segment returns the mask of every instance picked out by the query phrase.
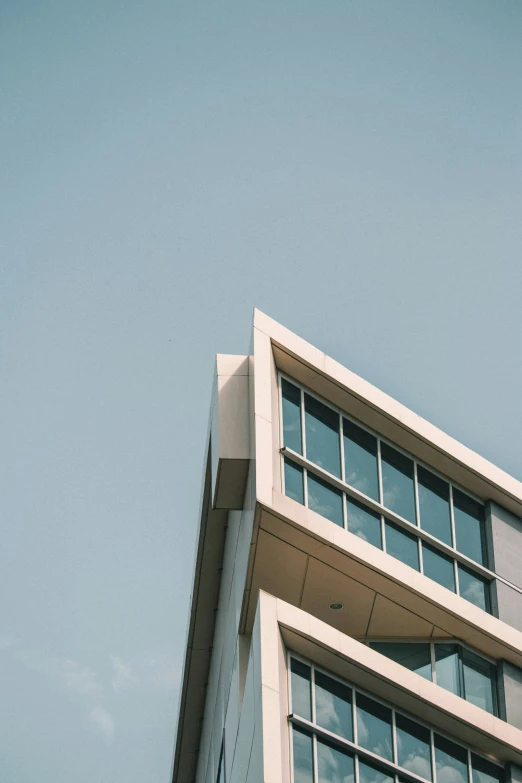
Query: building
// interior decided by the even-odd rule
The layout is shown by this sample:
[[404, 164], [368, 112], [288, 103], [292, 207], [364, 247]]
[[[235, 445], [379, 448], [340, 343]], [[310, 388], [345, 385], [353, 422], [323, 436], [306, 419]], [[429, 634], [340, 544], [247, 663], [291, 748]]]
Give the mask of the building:
[[201, 500], [200, 521], [172, 783], [497, 783], [522, 782], [522, 484], [260, 312], [255, 311], [250, 356], [218, 355]]

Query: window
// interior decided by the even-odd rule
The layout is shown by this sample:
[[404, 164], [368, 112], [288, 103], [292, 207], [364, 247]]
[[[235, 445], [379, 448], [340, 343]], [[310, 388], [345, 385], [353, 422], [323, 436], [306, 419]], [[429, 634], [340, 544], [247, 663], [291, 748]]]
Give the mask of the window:
[[[294, 783], [405, 783], [408, 773], [427, 783], [504, 783], [504, 768], [438, 733], [428, 726], [380, 701], [310, 664], [295, 658], [292, 654], [290, 663], [291, 733]], [[295, 672], [301, 673], [295, 680]]]
[[283, 467], [284, 490], [286, 495], [398, 559], [484, 610], [490, 613], [489, 578], [473, 570], [472, 561], [487, 568], [484, 505], [399, 450], [287, 379], [281, 378], [282, 439], [284, 444]]
[[426, 678], [432, 680], [442, 687], [493, 714], [498, 715], [497, 685], [496, 668], [495, 664], [456, 642], [380, 642], [368, 641], [371, 648]]
[[224, 742], [222, 742], [219, 761], [218, 768], [217, 778], [216, 779], [217, 783], [225, 783], [225, 772], [224, 749]]

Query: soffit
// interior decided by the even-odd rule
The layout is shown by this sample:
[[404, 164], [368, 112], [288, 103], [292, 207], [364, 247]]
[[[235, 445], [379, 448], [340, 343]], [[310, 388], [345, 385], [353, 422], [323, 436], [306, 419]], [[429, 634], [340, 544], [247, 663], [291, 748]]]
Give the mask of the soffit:
[[[264, 507], [259, 515], [258, 540], [253, 562], [249, 589], [245, 597], [244, 632], [250, 632], [253, 624], [259, 591], [263, 590], [309, 613], [351, 637], [400, 638], [452, 636], [461, 639], [485, 654], [497, 659], [503, 658], [522, 668], [522, 634], [509, 627], [367, 543], [306, 509], [306, 516], [318, 518], [315, 532]], [[343, 609], [335, 612], [329, 608], [332, 602], [343, 602]], [[335, 543], [330, 537], [333, 529], [337, 539]], [[324, 537], [317, 535], [323, 529]]]

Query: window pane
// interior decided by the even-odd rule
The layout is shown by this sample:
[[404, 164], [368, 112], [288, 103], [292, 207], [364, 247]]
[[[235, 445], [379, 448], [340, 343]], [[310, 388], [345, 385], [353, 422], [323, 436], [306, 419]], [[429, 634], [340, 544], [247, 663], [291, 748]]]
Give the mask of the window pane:
[[371, 642], [370, 647], [380, 653], [402, 665], [412, 671], [429, 680], [432, 679], [431, 654], [429, 643]]
[[342, 493], [331, 486], [319, 478], [308, 472], [308, 507], [317, 513], [327, 518], [338, 525], [343, 526]]
[[452, 559], [446, 556], [424, 542], [422, 545], [423, 555], [423, 572], [426, 576], [452, 591], [456, 592], [455, 583], [454, 563]]
[[468, 783], [467, 756], [467, 750], [448, 740], [435, 734], [435, 745], [436, 775], [437, 783]]
[[300, 389], [282, 378], [282, 403], [283, 425], [283, 441], [284, 445], [300, 454], [302, 453], [301, 416], [300, 411]]
[[487, 567], [485, 548], [484, 527], [484, 507], [468, 496], [454, 488], [453, 493], [454, 517], [455, 522], [456, 544], [457, 550], [471, 559]]
[[391, 710], [383, 705], [357, 693], [357, 730], [358, 744], [363, 747], [388, 760], [392, 760], [392, 743]]
[[459, 649], [457, 645], [451, 644], [437, 643], [435, 646], [436, 670], [436, 680], [437, 684], [456, 695], [463, 696], [460, 682], [459, 663]]
[[284, 465], [285, 495], [293, 499], [302, 504], [304, 504], [303, 474], [303, 469], [285, 457]]
[[431, 759], [430, 730], [399, 714], [396, 714], [396, 731], [398, 764], [404, 768], [428, 780], [432, 780]]
[[449, 500], [449, 484], [419, 465], [417, 471], [419, 499], [420, 525], [425, 530], [448, 545], [452, 545]]
[[352, 714], [352, 693], [350, 688], [316, 670], [315, 677], [316, 723], [331, 732], [351, 741], [353, 737]]
[[471, 755], [472, 769], [472, 783], [503, 783], [504, 779], [504, 770], [500, 767], [487, 760], [472, 753]]
[[464, 695], [466, 700], [487, 711], [493, 714], [495, 710], [494, 692], [496, 687], [495, 680], [495, 674], [493, 665], [487, 661], [462, 647], [462, 657], [464, 681]]
[[415, 507], [413, 473], [413, 461], [386, 444], [381, 442], [382, 473], [383, 487], [383, 502], [385, 506], [409, 521], [415, 523]]
[[490, 612], [489, 591], [489, 586], [487, 582], [477, 575], [463, 566], [459, 565], [458, 568], [459, 588], [459, 592], [462, 597], [484, 610]]
[[377, 439], [372, 435], [348, 420], [343, 419], [344, 446], [346, 483], [375, 500], [379, 500], [377, 457]]
[[318, 783], [354, 783], [354, 763], [353, 756], [347, 753], [340, 751], [338, 748], [324, 740], [317, 740]]
[[419, 571], [419, 561], [417, 537], [405, 531], [393, 523], [386, 520], [385, 526], [386, 534], [386, 552], [406, 564]]
[[313, 783], [313, 766], [312, 743], [312, 737], [306, 732], [294, 726], [293, 729], [293, 755], [294, 777], [294, 783]]
[[370, 763], [366, 763], [359, 759], [359, 783], [394, 783], [394, 778], [386, 773], [379, 767]]
[[305, 419], [306, 441], [306, 455], [308, 459], [329, 472], [340, 477], [340, 449], [339, 426], [339, 415], [334, 411], [309, 395], [305, 393]]
[[364, 540], [379, 548], [382, 548], [381, 524], [380, 515], [368, 509], [356, 501], [347, 498], [347, 518], [348, 530]]
[[310, 667], [295, 659], [291, 659], [291, 679], [292, 713], [311, 721], [311, 676]]

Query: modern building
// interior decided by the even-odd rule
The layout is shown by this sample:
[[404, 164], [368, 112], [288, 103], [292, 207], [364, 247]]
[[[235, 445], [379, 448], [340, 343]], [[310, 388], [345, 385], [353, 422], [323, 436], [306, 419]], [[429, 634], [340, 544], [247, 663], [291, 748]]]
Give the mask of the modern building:
[[200, 521], [172, 783], [499, 783], [522, 782], [522, 484], [260, 312], [255, 311], [250, 356], [217, 356], [200, 511]]

